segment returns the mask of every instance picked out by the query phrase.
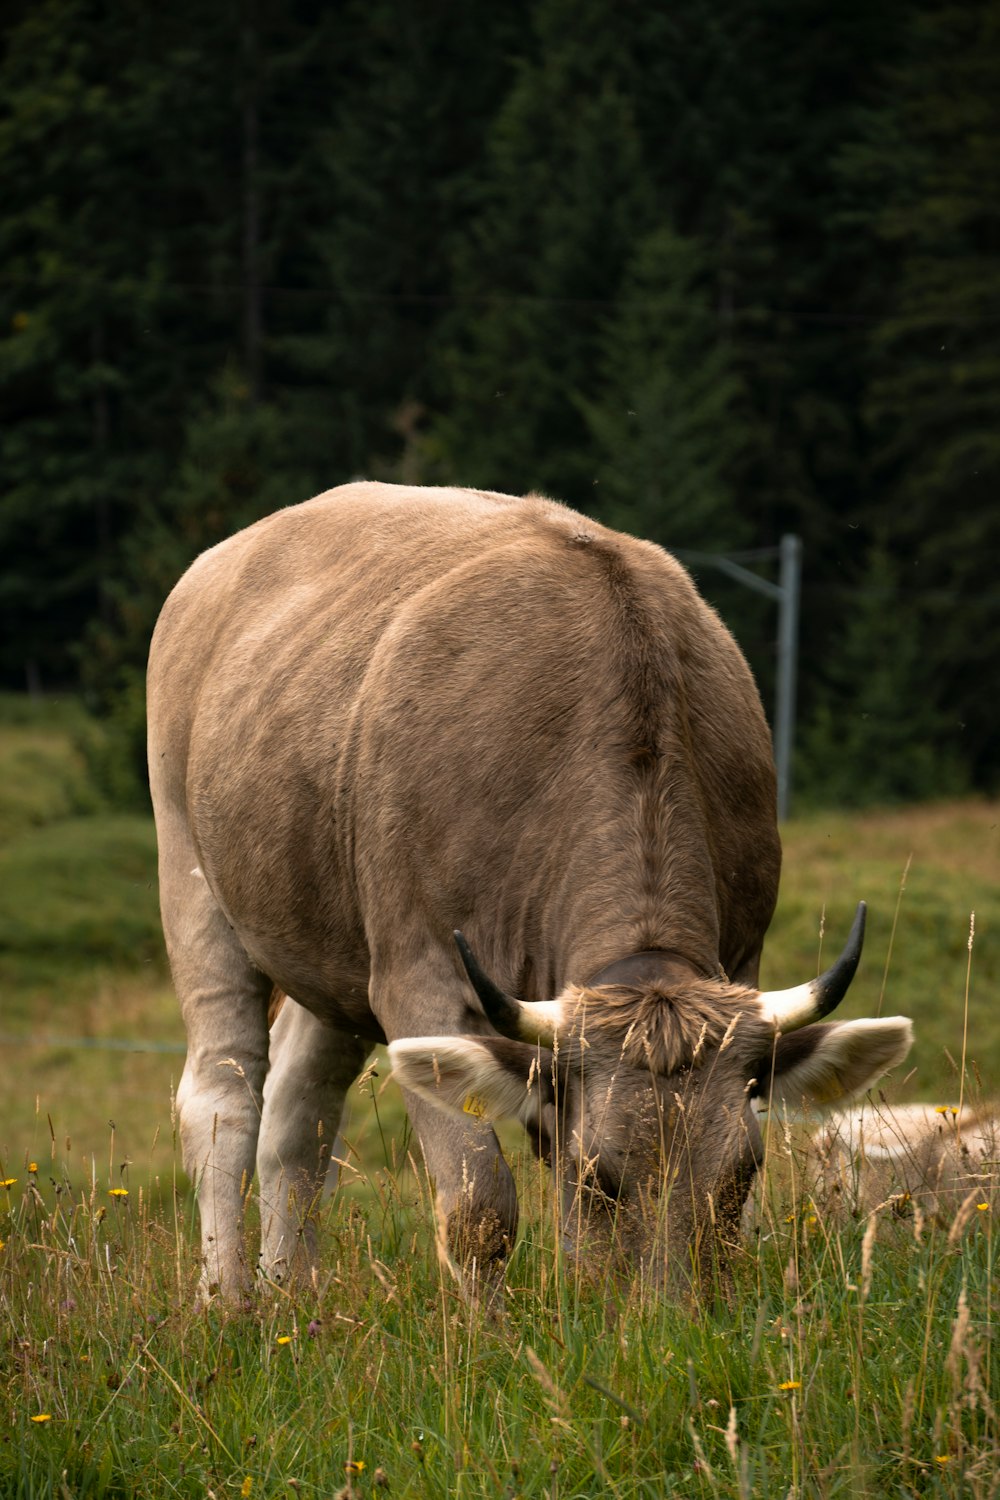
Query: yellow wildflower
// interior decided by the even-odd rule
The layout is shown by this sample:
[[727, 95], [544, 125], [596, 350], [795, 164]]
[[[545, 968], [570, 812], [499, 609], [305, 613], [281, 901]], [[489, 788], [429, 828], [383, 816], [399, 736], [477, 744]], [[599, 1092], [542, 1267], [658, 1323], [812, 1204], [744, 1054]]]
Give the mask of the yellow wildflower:
[[36, 1163], [32, 1161], [28, 1163], [28, 1171], [33, 1174], [38, 1172], [38, 1167]]
[[947, 1465], [950, 1461], [950, 1455], [944, 1454], [946, 1455], [939, 1455], [935, 1456], [935, 1462], [941, 1465]]
[[801, 1388], [801, 1381], [795, 1380], [789, 1380], [779, 1384], [778, 1389], [783, 1392], [797, 1390]]
[[282, 1335], [277, 1337], [276, 1341], [278, 1345], [286, 1345], [291, 1342], [291, 1336], [287, 1335]]
[[49, 1422], [51, 1419], [51, 1414], [47, 1413], [40, 1413], [31, 1417], [31, 1422], [38, 1424], [43, 1424]]
[[16, 1177], [7, 1177], [9, 1178], [0, 1179], [0, 1188], [8, 1189], [16, 1183], [17, 1179]]
[[978, 1211], [988, 1211], [990, 1206], [988, 1202], [984, 1201], [977, 1204], [976, 1206]]
[[242, 1483], [241, 1490], [242, 1500], [247, 1500], [251, 1493], [253, 1484], [252, 1476], [246, 1475]]
[[109, 1195], [119, 1198], [126, 1198], [130, 1195], [128, 1189], [117, 1187], [109, 1190]]
[[345, 1473], [349, 1475], [358, 1475], [364, 1470], [365, 1464], [363, 1460], [350, 1460], [344, 1465]]
[[956, 1118], [959, 1112], [956, 1106], [935, 1106], [935, 1112], [941, 1115], [951, 1115]]

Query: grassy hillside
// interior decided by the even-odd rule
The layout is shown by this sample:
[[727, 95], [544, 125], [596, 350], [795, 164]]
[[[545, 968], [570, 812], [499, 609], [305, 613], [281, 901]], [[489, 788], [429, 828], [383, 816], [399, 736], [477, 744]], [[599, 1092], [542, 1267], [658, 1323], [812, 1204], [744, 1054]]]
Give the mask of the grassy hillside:
[[154, 1168], [153, 1135], [169, 1138], [170, 1087], [183, 1059], [176, 1053], [132, 1053], [100, 1046], [109, 1041], [159, 1042], [181, 1048], [183, 1033], [167, 977], [157, 906], [155, 836], [149, 818], [120, 815], [103, 803], [88, 774], [87, 748], [96, 731], [73, 702], [32, 705], [19, 698], [0, 697], [0, 1040], [7, 1063], [5, 1096], [0, 1111], [0, 1158], [7, 1168], [36, 1156], [66, 1165], [77, 1180], [108, 1154], [116, 1125], [116, 1158], [134, 1157], [144, 1172]]
[[[156, 900], [155, 838], [150, 820], [105, 807], [88, 780], [85, 747], [90, 730], [72, 703], [34, 708], [17, 699], [2, 699], [0, 711], [0, 1032], [10, 1068], [0, 1120], [0, 1152], [6, 1162], [37, 1155], [67, 1159], [77, 1171], [95, 1159], [108, 1169], [114, 1120], [114, 1157], [141, 1177], [165, 1169], [171, 1141], [170, 1096], [180, 1072], [183, 1034], [164, 963]], [[843, 1009], [845, 1015], [904, 1013], [915, 1018], [917, 1037], [904, 1093], [943, 1102], [957, 1097], [969, 959], [970, 913], [977, 912], [968, 997], [968, 1054], [987, 1093], [1000, 1092], [1000, 1012], [993, 1002], [1000, 979], [1000, 805], [967, 802], [863, 816], [818, 815], [787, 825], [781, 899], [765, 953], [763, 983], [778, 987], [801, 981], [839, 952], [859, 897], [870, 903], [869, 933], [862, 968]], [[364, 1156], [382, 1160], [381, 1137], [360, 1095], [353, 1126]], [[391, 1130], [399, 1127], [401, 1112], [391, 1087], [382, 1101]], [[105, 1050], [107, 1042], [161, 1047], [162, 1051]]]
[[765, 947], [764, 984], [790, 984], [833, 958], [844, 940], [857, 899], [869, 902], [869, 924], [862, 967], [840, 1012], [844, 1015], [906, 1014], [914, 1019], [917, 1040], [908, 1065], [914, 1071], [905, 1092], [924, 1098], [950, 1098], [958, 1085], [954, 1064], [961, 1061], [966, 1000], [968, 995], [968, 1057], [979, 1067], [986, 1090], [1000, 1093], [1000, 1015], [994, 1001], [1000, 979], [1000, 804], [979, 801], [944, 804], [857, 815], [826, 813], [790, 823], [783, 831], [785, 857], [779, 906]]

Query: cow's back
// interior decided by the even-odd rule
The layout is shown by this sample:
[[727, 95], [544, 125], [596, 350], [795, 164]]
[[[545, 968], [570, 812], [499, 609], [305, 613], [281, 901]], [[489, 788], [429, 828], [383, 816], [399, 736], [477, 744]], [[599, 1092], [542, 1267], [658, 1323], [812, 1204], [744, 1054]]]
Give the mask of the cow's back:
[[678, 566], [657, 547], [618, 536], [549, 500], [358, 483], [273, 515], [203, 555], [176, 587], [158, 624], [150, 659], [150, 762], [154, 804], [184, 808], [205, 876], [257, 963], [294, 993], [315, 1001], [346, 979], [361, 983], [372, 946], [419, 945], [465, 922], [510, 979], [543, 961], [546, 983], [616, 946], [631, 921], [636, 946], [681, 947], [686, 924], [704, 945], [754, 957], [773, 905], [778, 872], [769, 739], [749, 672], [732, 640]]
[[[350, 631], [337, 630], [347, 670], [354, 669], [353, 683], [400, 597], [451, 565], [456, 529], [485, 535], [509, 527], [521, 502], [483, 492], [444, 490], [417, 491], [401, 486], [355, 482], [270, 515], [202, 554], [179, 581], [162, 609], [150, 650], [150, 693], [173, 751], [190, 738], [201, 683], [210, 680], [225, 691], [227, 683], [238, 695], [269, 675], [275, 648], [300, 672], [317, 646], [330, 645], [327, 629], [349, 621]], [[251, 681], [237, 679], [243, 667], [255, 674]]]

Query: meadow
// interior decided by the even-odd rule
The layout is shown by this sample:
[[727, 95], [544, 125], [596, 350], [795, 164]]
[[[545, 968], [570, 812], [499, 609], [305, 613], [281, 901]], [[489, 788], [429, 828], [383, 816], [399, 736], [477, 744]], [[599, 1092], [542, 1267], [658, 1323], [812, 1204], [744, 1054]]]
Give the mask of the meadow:
[[[0, 1497], [251, 1496], [783, 1496], [994, 1495], [1000, 1490], [994, 1303], [999, 1293], [993, 1191], [948, 1221], [892, 1206], [848, 1224], [828, 1220], [801, 1190], [801, 1139], [779, 1121], [769, 1129], [759, 1223], [735, 1266], [736, 1296], [690, 1309], [612, 1281], [600, 1265], [563, 1261], [548, 1178], [512, 1135], [509, 1147], [521, 1188], [522, 1226], [497, 1317], [467, 1307], [437, 1263], [428, 1187], [385, 1067], [355, 1090], [343, 1140], [342, 1186], [323, 1208], [323, 1271], [306, 1295], [273, 1291], [236, 1314], [192, 1305], [197, 1268], [191, 1196], [180, 1166], [170, 1096], [181, 1067], [182, 1034], [163, 960], [156, 906], [155, 842], [149, 818], [121, 815], [102, 800], [88, 772], [88, 728], [72, 703], [29, 707], [0, 701], [0, 1024], [6, 1070], [0, 1113], [0, 1292], [6, 1334], [0, 1349]], [[797, 983], [839, 950], [859, 897], [871, 908], [865, 958], [843, 1013], [912, 1015], [918, 1042], [887, 1096], [947, 1103], [993, 1097], [1000, 1077], [1000, 1018], [993, 1003], [1000, 966], [1000, 806], [966, 802], [856, 816], [812, 814], [786, 826], [782, 897], [765, 953], [765, 984]]]

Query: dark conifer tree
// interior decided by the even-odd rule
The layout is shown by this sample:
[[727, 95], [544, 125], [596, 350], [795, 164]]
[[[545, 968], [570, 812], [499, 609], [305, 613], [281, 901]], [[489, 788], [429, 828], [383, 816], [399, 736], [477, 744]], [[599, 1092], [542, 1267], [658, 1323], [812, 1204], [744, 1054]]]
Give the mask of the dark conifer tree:
[[1000, 271], [1000, 9], [982, 0], [931, 0], [910, 13], [904, 58], [887, 73], [882, 107], [867, 117], [863, 142], [843, 156], [843, 174], [859, 206], [859, 225], [871, 243], [873, 268], [883, 257], [889, 269], [880, 278], [884, 298], [868, 339], [870, 377], [866, 405], [873, 441], [873, 516], [909, 586], [907, 626], [917, 645], [922, 680], [909, 697], [901, 695], [900, 714], [918, 717], [922, 702], [934, 705], [941, 748], [957, 744], [976, 783], [995, 786], [1000, 758], [1000, 726], [990, 689], [1000, 670], [1000, 600], [994, 562], [1000, 550], [1000, 388], [996, 348]]

